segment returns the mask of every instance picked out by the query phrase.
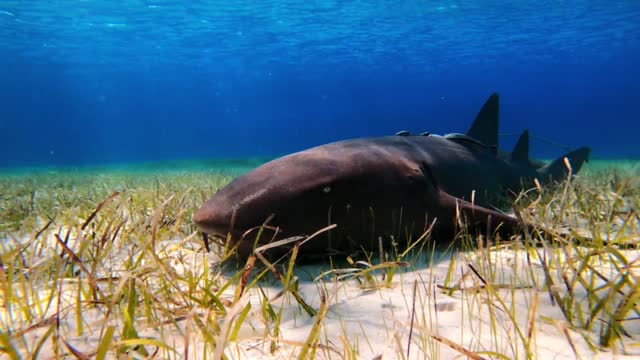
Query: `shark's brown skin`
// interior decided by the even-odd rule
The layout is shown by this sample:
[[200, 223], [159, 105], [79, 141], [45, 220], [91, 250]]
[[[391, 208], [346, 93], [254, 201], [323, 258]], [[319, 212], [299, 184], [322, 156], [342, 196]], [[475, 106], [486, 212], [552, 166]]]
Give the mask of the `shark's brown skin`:
[[[377, 248], [379, 237], [398, 236], [406, 233], [420, 234], [437, 217], [436, 228], [440, 234], [451, 235], [456, 225], [458, 212], [463, 213], [468, 223], [483, 229], [500, 227], [504, 232], [514, 233], [520, 225], [515, 218], [487, 208], [508, 190], [519, 192], [525, 184], [535, 178], [562, 177], [567, 171], [561, 159], [540, 169], [532, 166], [522, 148], [528, 149], [528, 138], [525, 132], [512, 156], [499, 157], [495, 146], [487, 146], [473, 138], [462, 136], [453, 137], [429, 136], [392, 136], [341, 141], [313, 148], [271, 161], [236, 179], [220, 190], [197, 211], [193, 218], [203, 232], [224, 238], [229, 234], [240, 255], [248, 255], [253, 251], [256, 231], [244, 233], [262, 224], [272, 215], [268, 225], [278, 229], [277, 234], [268, 230], [261, 235], [259, 244], [296, 235], [309, 235], [330, 224], [337, 224], [336, 228], [306, 243], [300, 251], [309, 254], [326, 254], [328, 249], [340, 250], [369, 249]], [[584, 148], [567, 155], [577, 172], [590, 151]], [[486, 136], [472, 129], [486, 120], [477, 119], [468, 134], [477, 135], [487, 141], [494, 141], [493, 134]], [[497, 130], [497, 106], [494, 126]]]

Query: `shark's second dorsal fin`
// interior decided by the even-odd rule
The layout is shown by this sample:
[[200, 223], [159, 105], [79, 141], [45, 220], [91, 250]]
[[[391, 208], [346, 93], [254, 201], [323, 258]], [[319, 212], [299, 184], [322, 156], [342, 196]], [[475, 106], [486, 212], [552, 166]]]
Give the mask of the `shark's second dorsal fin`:
[[474, 121], [467, 132], [466, 135], [490, 146], [495, 146], [497, 152], [498, 138], [499, 116], [499, 97], [498, 93], [493, 93], [485, 103], [477, 115]]
[[529, 163], [529, 133], [526, 129], [521, 135], [518, 140], [514, 148], [513, 152], [509, 155], [509, 159], [514, 162]]

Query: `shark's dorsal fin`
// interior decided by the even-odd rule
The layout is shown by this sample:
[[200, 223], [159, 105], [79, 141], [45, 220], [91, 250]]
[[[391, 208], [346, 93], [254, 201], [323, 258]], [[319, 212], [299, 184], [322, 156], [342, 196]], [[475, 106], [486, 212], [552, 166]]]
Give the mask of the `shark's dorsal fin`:
[[497, 152], [498, 138], [499, 116], [499, 97], [498, 93], [493, 93], [485, 103], [477, 115], [474, 121], [467, 132], [466, 135], [490, 146], [495, 146]]
[[526, 129], [521, 135], [518, 140], [514, 148], [513, 152], [509, 155], [509, 159], [513, 162], [529, 163], [529, 133]]
[[403, 130], [399, 131], [394, 135], [399, 136], [410, 136], [412, 135], [409, 131]]

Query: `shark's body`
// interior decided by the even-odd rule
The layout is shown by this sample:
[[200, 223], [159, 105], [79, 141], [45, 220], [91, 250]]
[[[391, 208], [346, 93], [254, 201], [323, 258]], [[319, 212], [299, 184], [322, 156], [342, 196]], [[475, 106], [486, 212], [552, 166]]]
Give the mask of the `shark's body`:
[[[528, 158], [528, 132], [524, 132], [512, 154], [499, 156], [497, 151], [498, 97], [495, 93], [485, 104], [467, 133], [441, 136], [423, 134], [415, 136], [402, 132], [395, 136], [348, 140], [323, 145], [273, 160], [236, 179], [216, 193], [193, 217], [203, 232], [224, 238], [231, 233], [231, 243], [241, 255], [248, 255], [254, 249], [256, 232], [247, 231], [261, 225], [270, 217], [269, 228], [276, 230], [262, 232], [259, 244], [296, 235], [309, 235], [330, 224], [337, 224], [336, 228], [306, 243], [301, 252], [323, 254], [329, 249], [338, 250], [369, 249], [377, 247], [379, 238], [423, 232], [436, 219], [436, 228], [442, 237], [451, 234], [457, 222], [457, 215], [463, 213], [468, 222], [484, 229], [501, 225], [503, 231], [514, 232], [519, 225], [515, 218], [489, 208], [509, 191], [518, 193], [536, 178], [543, 181], [565, 177], [567, 171], [562, 158], [543, 166]], [[582, 148], [566, 155], [576, 173], [587, 158], [590, 149]]]

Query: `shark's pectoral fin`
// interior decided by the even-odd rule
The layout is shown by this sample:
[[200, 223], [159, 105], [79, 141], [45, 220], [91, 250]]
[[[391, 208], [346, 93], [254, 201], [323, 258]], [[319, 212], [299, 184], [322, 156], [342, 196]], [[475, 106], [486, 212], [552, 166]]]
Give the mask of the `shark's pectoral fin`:
[[461, 220], [468, 226], [494, 230], [499, 229], [503, 232], [509, 233], [513, 233], [522, 226], [516, 217], [494, 210], [483, 207], [478, 205], [453, 196], [440, 189], [438, 192], [439, 201], [441, 208], [449, 214], [455, 214], [456, 221]]
[[430, 169], [426, 164], [422, 164], [422, 169], [429, 186], [428, 196], [427, 201], [435, 201], [439, 210], [437, 213], [442, 225], [447, 226], [455, 225], [459, 220], [463, 220], [467, 226], [484, 229], [490, 229], [491, 232], [497, 229], [504, 233], [512, 234], [520, 228], [521, 224], [516, 217], [494, 210], [483, 207], [456, 197], [448, 193], [442, 189]]

